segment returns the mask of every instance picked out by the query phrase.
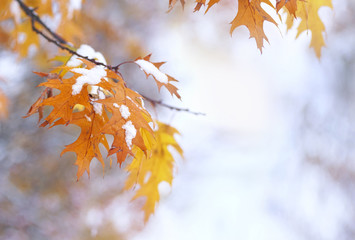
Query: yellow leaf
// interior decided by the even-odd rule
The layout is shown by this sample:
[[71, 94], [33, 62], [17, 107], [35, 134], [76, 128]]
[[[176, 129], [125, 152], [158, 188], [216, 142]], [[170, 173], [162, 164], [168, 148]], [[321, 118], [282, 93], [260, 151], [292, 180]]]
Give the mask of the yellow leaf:
[[[298, 27], [298, 32], [296, 38], [305, 31], [310, 31], [312, 35], [311, 40], [310, 47], [313, 48], [318, 58], [322, 57], [321, 56], [321, 50], [325, 43], [323, 35], [325, 31], [325, 27], [322, 21], [319, 16], [318, 12], [321, 7], [328, 7], [332, 8], [332, 4], [331, 0], [313, 0], [309, 1], [297, 1], [297, 7], [296, 16], [301, 19], [301, 23]], [[292, 21], [289, 20], [289, 18], [293, 18], [292, 16], [288, 16], [287, 24], [289, 29], [292, 25]]]
[[165, 181], [171, 185], [173, 178], [173, 172], [175, 160], [167, 147], [171, 146], [181, 155], [184, 153], [174, 138], [174, 134], [179, 133], [176, 129], [163, 123], [158, 122], [158, 129], [155, 133], [156, 143], [153, 147], [152, 151], [152, 155], [149, 159], [141, 150], [134, 149], [135, 157], [130, 165], [125, 169], [130, 173], [125, 184], [125, 190], [132, 189], [136, 184], [140, 185], [133, 199], [143, 197], [147, 198], [142, 209], [145, 214], [144, 218], [145, 222], [149, 219], [150, 215], [154, 213], [156, 205], [160, 201], [159, 184]]

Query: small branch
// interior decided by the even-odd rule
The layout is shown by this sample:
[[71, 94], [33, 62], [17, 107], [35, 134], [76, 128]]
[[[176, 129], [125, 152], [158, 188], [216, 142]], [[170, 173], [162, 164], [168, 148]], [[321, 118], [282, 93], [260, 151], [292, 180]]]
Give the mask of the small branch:
[[[56, 33], [51, 30], [40, 18], [35, 11], [35, 9], [32, 9], [28, 6], [21, 0], [16, 0], [23, 11], [31, 20], [32, 30], [44, 38], [49, 42], [54, 44], [59, 48], [68, 52], [73, 55], [87, 60], [97, 65], [103, 66], [120, 74], [118, 71], [119, 67], [125, 64], [130, 63], [134, 63], [134, 61], [129, 61], [123, 62], [115, 66], [107, 65], [94, 59], [91, 59], [78, 53], [67, 46], [69, 44], [66, 40]], [[180, 108], [169, 105], [164, 103], [160, 100], [154, 100], [148, 97], [142, 95], [145, 99], [149, 101], [154, 105], [159, 105], [166, 108], [176, 111], [186, 112], [191, 114], [198, 115], [207, 115], [204, 113], [190, 111], [188, 108]], [[37, 23], [44, 28], [46, 32], [48, 32], [49, 36], [44, 32], [40, 30], [36, 27], [36, 23]]]
[[39, 23], [41, 26], [45, 28], [47, 32], [49, 32], [52, 37], [56, 39], [59, 43], [63, 44], [67, 44], [69, 43], [60, 36], [51, 30], [39, 17], [35, 12], [34, 9], [31, 9], [25, 4], [20, 0], [16, 0], [19, 4], [21, 8], [25, 13], [28, 16], [34, 21]]
[[200, 115], [204, 116], [207, 114], [199, 112], [194, 112], [190, 110], [187, 108], [180, 108], [163, 103], [161, 100], [155, 100], [145, 96], [141, 94], [142, 97], [153, 104], [154, 105], [159, 105], [163, 107], [167, 108], [171, 110], [185, 112], [196, 115]]

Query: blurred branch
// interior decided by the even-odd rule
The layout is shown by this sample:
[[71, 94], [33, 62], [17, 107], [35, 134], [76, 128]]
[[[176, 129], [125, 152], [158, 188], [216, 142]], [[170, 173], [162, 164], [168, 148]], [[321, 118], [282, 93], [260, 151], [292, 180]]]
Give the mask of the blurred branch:
[[[100, 65], [105, 67], [111, 70], [113, 70], [117, 71], [118, 67], [116, 68], [105, 64], [95, 60], [96, 59], [91, 59], [87, 57], [80, 54], [66, 46], [70, 44], [60, 36], [51, 30], [40, 18], [35, 11], [35, 9], [32, 9], [25, 4], [22, 0], [16, 0], [19, 4], [21, 8], [28, 17], [30, 17], [31, 21], [32, 30], [43, 37], [48, 41], [54, 44], [61, 49], [69, 52], [70, 53], [79, 57], [87, 60], [97, 65]], [[35, 24], [36, 22], [42, 26], [52, 37], [51, 37], [47, 35], [43, 32], [36, 28]]]

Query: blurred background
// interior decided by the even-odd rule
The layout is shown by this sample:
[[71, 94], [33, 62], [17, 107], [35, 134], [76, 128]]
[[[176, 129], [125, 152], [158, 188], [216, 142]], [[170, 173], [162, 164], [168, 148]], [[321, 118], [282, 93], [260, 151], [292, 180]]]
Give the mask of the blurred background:
[[[144, 73], [134, 66], [127, 65], [122, 68], [122, 73], [129, 86], [149, 97], [177, 106], [206, 113], [206, 116], [198, 116], [157, 107], [154, 117], [177, 128], [182, 135], [176, 137], [184, 151], [185, 159], [180, 159], [176, 153], [177, 167], [172, 188], [165, 191], [155, 213], [147, 224], [143, 225], [143, 215], [136, 202], [130, 202], [133, 192], [121, 192], [127, 174], [117, 166], [106, 168], [104, 176], [98, 160], [92, 163], [90, 180], [86, 175], [76, 182], [75, 154], [67, 153], [59, 157], [65, 145], [73, 142], [78, 135], [76, 127], [38, 128], [36, 117], [22, 118], [41, 92], [36, 87], [41, 81], [31, 71], [49, 71], [45, 62], [41, 69], [30, 59], [20, 61], [18, 57], [4, 48], [0, 49], [0, 86], [9, 98], [8, 117], [0, 122], [0, 239], [125, 239], [129, 240], [152, 239], [256, 240], [313, 239], [355, 239], [355, 128], [353, 124], [355, 120], [355, 1], [333, 0], [334, 10], [323, 8], [319, 12], [326, 26], [326, 44], [320, 61], [309, 47], [310, 34], [303, 33], [296, 41], [296, 28], [286, 32], [286, 26], [280, 24], [280, 30], [268, 22], [264, 27], [270, 43], [266, 43], [261, 56], [247, 29], [242, 27], [229, 36], [229, 22], [234, 18], [237, 6], [236, 1], [223, 1], [212, 8], [204, 15], [203, 11], [193, 13], [193, 1], [187, 2], [184, 11], [178, 4], [167, 14], [168, 1], [155, 1], [148, 3], [136, 0], [126, 1], [87, 1], [82, 7], [87, 16], [81, 27], [87, 32], [86, 42], [105, 55], [110, 63], [118, 63], [151, 53], [153, 61], [168, 61], [161, 69], [180, 81], [178, 85], [183, 100], [172, 99], [165, 89], [159, 95], [152, 78], [145, 79]], [[101, 30], [90, 33], [90, 27]], [[105, 21], [112, 23], [109, 28]]]

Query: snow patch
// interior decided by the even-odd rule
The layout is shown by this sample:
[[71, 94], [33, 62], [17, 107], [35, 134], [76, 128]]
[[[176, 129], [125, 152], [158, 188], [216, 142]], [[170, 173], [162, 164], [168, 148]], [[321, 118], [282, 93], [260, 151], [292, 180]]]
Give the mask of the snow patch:
[[101, 87], [94, 86], [91, 88], [95, 88], [94, 87], [98, 89], [96, 90], [98, 93], [99, 100], [100, 99], [105, 99], [106, 98], [104, 92], [103, 92]]
[[131, 114], [128, 107], [125, 105], [121, 105], [120, 107], [120, 111], [121, 115], [124, 119], [127, 119]]
[[122, 127], [125, 131], [125, 140], [128, 147], [130, 150], [132, 147], [132, 141], [135, 137], [137, 132], [136, 128], [134, 126], [131, 121], [127, 121]]
[[[96, 52], [91, 46], [84, 44], [82, 44], [77, 51], [77, 53], [83, 56], [87, 57], [91, 59], [98, 59], [96, 60], [106, 65], [107, 63], [104, 57], [100, 52]], [[75, 55], [71, 57], [67, 64], [67, 66], [72, 67], [76, 67], [83, 63], [82, 62], [79, 58], [79, 57]]]
[[119, 105], [116, 103], [114, 103], [113, 106], [117, 108], [119, 108]]
[[71, 69], [72, 72], [82, 74], [82, 76], [78, 77], [75, 84], [72, 87], [72, 95], [75, 95], [80, 93], [84, 84], [89, 84], [93, 85], [98, 84], [101, 80], [103, 78], [106, 76], [106, 72], [104, 68], [101, 66], [97, 66], [91, 69], [79, 68], [77, 68]]
[[156, 80], [162, 83], [168, 84], [168, 79], [167, 75], [161, 72], [155, 65], [148, 61], [141, 59], [138, 60], [136, 60], [135, 63], [139, 65], [142, 70], [149, 74], [153, 75]]
[[93, 102], [92, 101], [93, 108], [95, 112], [96, 113], [100, 115], [102, 115], [103, 108], [101, 103]]

